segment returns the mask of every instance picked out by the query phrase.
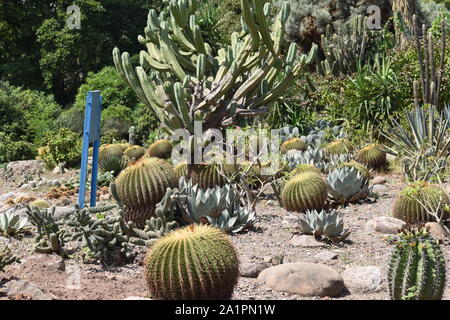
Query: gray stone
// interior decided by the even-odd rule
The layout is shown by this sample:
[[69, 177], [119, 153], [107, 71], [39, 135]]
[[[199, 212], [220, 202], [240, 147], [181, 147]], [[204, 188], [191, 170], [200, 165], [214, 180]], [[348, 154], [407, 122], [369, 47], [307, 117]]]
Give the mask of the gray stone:
[[13, 192], [8, 192], [8, 193], [0, 195], [0, 201], [4, 201], [15, 197], [15, 193]]
[[379, 232], [385, 234], [397, 234], [398, 230], [406, 226], [406, 223], [403, 221], [392, 217], [384, 216], [380, 216], [382, 217], [377, 217], [370, 220], [365, 224], [365, 228], [366, 232]]
[[261, 272], [269, 267], [269, 264], [264, 262], [243, 262], [245, 263], [241, 263], [239, 267], [240, 269], [239, 275], [243, 277], [250, 278], [257, 278], [258, 276]]
[[380, 176], [377, 176], [372, 180], [372, 184], [375, 185], [382, 185], [386, 183], [387, 181], [385, 177]]
[[292, 237], [292, 238], [289, 242], [289, 244], [295, 247], [327, 247], [327, 244], [323, 242], [317, 241], [313, 236], [309, 235], [296, 235]]
[[6, 287], [7, 296], [12, 299], [19, 297], [24, 297], [28, 299], [35, 300], [55, 300], [57, 299], [54, 295], [49, 293], [45, 293], [39, 288], [34, 284], [26, 280], [14, 280], [7, 283], [5, 287]]
[[328, 261], [330, 260], [337, 259], [338, 255], [338, 254], [332, 251], [324, 250], [326, 251], [322, 251], [315, 255], [314, 258], [318, 260]]
[[55, 209], [55, 214], [54, 216], [56, 220], [63, 220], [72, 213], [73, 213], [75, 209], [73, 207], [69, 207], [57, 206]]
[[52, 186], [59, 187], [61, 186], [61, 184], [59, 180], [57, 179], [56, 179], [52, 181]]
[[269, 268], [263, 271], [258, 277], [258, 281], [263, 283], [272, 290], [279, 292], [284, 292], [306, 296], [338, 296], [344, 288], [344, 283], [342, 277], [337, 271], [330, 267], [321, 264], [303, 263], [288, 263]]
[[447, 238], [440, 224], [436, 222], [429, 222], [425, 224], [425, 227], [429, 229], [431, 236], [436, 240], [444, 240]]
[[37, 187], [37, 183], [34, 181], [30, 181], [32, 182], [29, 182], [30, 187], [32, 188], [36, 188]]
[[385, 195], [388, 194], [389, 190], [389, 188], [384, 185], [382, 185], [376, 184], [378, 185], [374, 185], [372, 191], [375, 193], [377, 193], [381, 195]]
[[377, 266], [348, 266], [342, 274], [346, 288], [352, 293], [371, 293], [379, 291], [382, 289], [381, 282], [382, 284], [381, 269]]
[[26, 189], [30, 188], [30, 185], [29, 184], [24, 184], [18, 189], [23, 189], [21, 190]]

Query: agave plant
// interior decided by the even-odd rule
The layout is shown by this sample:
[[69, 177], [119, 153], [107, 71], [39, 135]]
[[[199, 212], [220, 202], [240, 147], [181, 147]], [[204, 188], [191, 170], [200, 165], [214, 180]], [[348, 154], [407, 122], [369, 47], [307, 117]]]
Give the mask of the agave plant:
[[324, 162], [324, 154], [322, 149], [315, 149], [308, 147], [306, 151], [292, 150], [288, 151], [285, 156], [285, 160], [287, 161], [290, 171], [297, 167], [301, 164], [308, 164], [313, 165], [318, 168], [322, 169], [326, 166]]
[[8, 212], [4, 212], [0, 214], [0, 235], [7, 236], [13, 236], [19, 234], [17, 233], [23, 232], [28, 220], [26, 217], [22, 217], [13, 213], [14, 212], [10, 211]]
[[236, 233], [250, 226], [254, 223], [256, 217], [255, 212], [244, 207], [238, 205], [234, 205], [231, 212], [227, 209], [225, 210], [216, 218], [209, 216], [207, 217], [209, 224], [214, 225], [218, 227], [224, 231], [230, 233]]
[[450, 133], [449, 129], [450, 125], [450, 107], [447, 106], [442, 114], [439, 114], [433, 106], [427, 110], [417, 107], [415, 111], [408, 113], [407, 118], [410, 130], [406, 130], [393, 118], [392, 125], [384, 135], [393, 144], [392, 148], [385, 146], [391, 153], [402, 158], [402, 168], [405, 176], [411, 181], [428, 180], [434, 177], [439, 179], [439, 174], [444, 173], [446, 169], [450, 156]]
[[314, 235], [316, 239], [321, 240], [323, 239], [331, 241], [332, 243], [336, 243], [340, 242], [344, 240], [349, 236], [350, 232], [349, 230], [344, 230], [344, 222], [337, 211], [333, 210], [329, 212], [323, 210], [319, 212], [315, 210], [306, 211], [305, 215], [299, 218], [300, 226], [300, 231], [304, 234], [309, 234]]
[[339, 167], [330, 172], [327, 178], [329, 197], [336, 203], [342, 204], [347, 203], [351, 203], [359, 200], [366, 197], [369, 193], [368, 180], [356, 169], [352, 167]]

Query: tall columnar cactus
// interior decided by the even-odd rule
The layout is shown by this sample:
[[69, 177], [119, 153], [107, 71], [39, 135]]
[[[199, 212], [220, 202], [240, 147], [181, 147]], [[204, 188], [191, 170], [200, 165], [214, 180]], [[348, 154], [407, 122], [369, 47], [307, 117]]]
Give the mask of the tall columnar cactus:
[[307, 210], [323, 210], [327, 197], [327, 184], [319, 174], [312, 172], [306, 172], [292, 178], [287, 182], [282, 191], [282, 201], [283, 207], [289, 211], [305, 212]]
[[128, 131], [129, 135], [129, 138], [128, 143], [132, 146], [136, 145], [136, 133], [135, 135], [136, 128], [133, 126], [131, 126]]
[[191, 300], [230, 299], [237, 280], [239, 271], [237, 254], [230, 240], [223, 232], [216, 228], [204, 225], [192, 225], [173, 232], [159, 240], [149, 250], [145, 262], [145, 275], [152, 299], [173, 300]]
[[108, 172], [113, 171], [116, 176], [126, 167], [126, 162], [123, 158], [123, 150], [121, 146], [117, 145], [105, 145], [100, 148], [99, 155], [99, 166], [100, 170], [104, 172]]
[[299, 138], [293, 138], [284, 142], [281, 146], [281, 151], [283, 154], [290, 150], [303, 150], [306, 148], [306, 144]]
[[147, 155], [151, 157], [154, 157], [164, 159], [169, 159], [171, 156], [173, 145], [171, 141], [164, 139], [162, 139], [155, 142], [151, 145], [147, 151]]
[[138, 40], [148, 50], [140, 52], [140, 66], [133, 68], [130, 55], [126, 52], [121, 54], [118, 48], [113, 49], [113, 59], [118, 72], [136, 93], [142, 102], [153, 110], [162, 124], [162, 129], [170, 133], [179, 128], [185, 128], [193, 135], [195, 119], [202, 121], [203, 129], [222, 128], [235, 124], [239, 117], [255, 117], [267, 114], [271, 105], [282, 95], [293, 79], [303, 71], [306, 63], [314, 62], [318, 46], [313, 46], [310, 54], [297, 57], [297, 48], [295, 43], [290, 44], [286, 57], [281, 56], [281, 49], [283, 45], [284, 27], [290, 13], [289, 3], [284, 3], [271, 28], [267, 25], [271, 12], [271, 4], [266, 0], [241, 0], [242, 15], [242, 32], [231, 34], [231, 45], [218, 50], [217, 55], [212, 51], [212, 45], [205, 42], [195, 14], [196, 10], [196, 1], [184, 0], [171, 0], [168, 6], [169, 16], [162, 13], [159, 17], [154, 10], [150, 10], [144, 36], [139, 36]]
[[400, 240], [396, 242], [396, 247], [389, 262], [388, 277], [388, 283], [390, 296], [392, 300], [438, 300], [442, 299], [446, 281], [446, 270], [444, 258], [438, 242], [431, 237], [429, 232], [425, 228], [420, 230], [405, 230], [400, 233]]
[[349, 140], [344, 138], [345, 139], [337, 139], [331, 142], [324, 147], [324, 151], [328, 154], [335, 155], [345, 154], [351, 152], [353, 148], [352, 144]]
[[176, 178], [172, 166], [164, 160], [156, 158], [144, 158], [123, 170], [116, 180], [116, 189], [117, 195], [121, 203], [125, 206], [124, 211], [124, 217], [126, 221], [133, 221], [138, 228], [143, 228], [147, 220], [154, 216], [156, 206], [163, 198], [167, 188], [173, 188], [177, 186]]
[[430, 221], [433, 221], [433, 216], [427, 213], [426, 207], [429, 206], [440, 216], [445, 214], [442, 218], [446, 219], [447, 216], [444, 210], [446, 205], [450, 205], [450, 196], [442, 189], [436, 185], [432, 185], [427, 182], [420, 181], [410, 185], [400, 192], [400, 193], [394, 204], [393, 216], [406, 222], [411, 224], [422, 223]]
[[135, 145], [133, 145], [125, 150], [124, 153], [125, 158], [131, 161], [135, 161], [140, 159], [141, 157], [145, 155], [145, 150], [143, 147]]
[[368, 167], [374, 169], [380, 169], [387, 164], [387, 157], [385, 152], [380, 149], [378, 145], [372, 144], [360, 149], [355, 157], [357, 161], [364, 164]]

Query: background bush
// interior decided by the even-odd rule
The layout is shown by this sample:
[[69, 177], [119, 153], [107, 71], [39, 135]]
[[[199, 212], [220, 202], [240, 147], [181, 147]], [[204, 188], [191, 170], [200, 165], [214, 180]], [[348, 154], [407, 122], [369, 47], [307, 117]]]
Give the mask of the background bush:
[[50, 170], [54, 168], [60, 163], [65, 162], [68, 168], [80, 166], [81, 157], [81, 147], [82, 141], [80, 135], [66, 128], [61, 128], [55, 132], [49, 133], [44, 139], [43, 152], [40, 156]]

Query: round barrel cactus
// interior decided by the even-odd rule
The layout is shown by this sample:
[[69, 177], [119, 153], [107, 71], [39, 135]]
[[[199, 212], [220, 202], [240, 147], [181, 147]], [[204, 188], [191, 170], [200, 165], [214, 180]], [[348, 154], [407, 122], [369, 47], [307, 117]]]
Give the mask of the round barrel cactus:
[[380, 149], [378, 145], [372, 144], [360, 149], [356, 156], [357, 161], [366, 165], [367, 167], [375, 169], [381, 169], [386, 165], [387, 161], [387, 157], [385, 152]]
[[305, 212], [307, 210], [322, 210], [327, 198], [327, 184], [321, 176], [320, 174], [312, 172], [305, 172], [290, 179], [283, 188], [281, 196], [283, 207], [289, 211]]
[[353, 168], [360, 172], [363, 177], [368, 180], [370, 179], [371, 175], [369, 169], [363, 164], [359, 163], [355, 161], [350, 161], [341, 164], [336, 168], [348, 167]]
[[411, 184], [401, 191], [394, 204], [393, 216], [406, 222], [412, 224], [428, 222], [434, 219], [431, 215], [429, 215], [423, 205], [429, 205], [440, 215], [444, 215], [444, 219], [448, 218], [448, 214], [444, 210], [446, 205], [450, 205], [450, 197], [443, 189], [438, 186], [430, 184], [431, 183], [421, 181]]
[[306, 146], [306, 144], [299, 138], [291, 138], [293, 139], [286, 140], [281, 146], [281, 151], [283, 154], [290, 150], [304, 150]]
[[331, 142], [324, 147], [324, 151], [329, 154], [336, 155], [345, 154], [350, 152], [353, 148], [351, 142], [347, 139], [338, 139]]
[[114, 175], [118, 175], [126, 166], [127, 164], [123, 157], [123, 150], [119, 145], [109, 144], [110, 145], [105, 145], [100, 148], [99, 153], [99, 158], [98, 162], [100, 170], [103, 172], [108, 172], [113, 171]]
[[178, 180], [182, 177], [187, 177], [188, 171], [188, 166], [186, 161], [184, 161], [179, 163], [175, 166], [174, 170], [177, 180]]
[[238, 257], [233, 245], [226, 234], [216, 228], [205, 225], [192, 225], [173, 232], [158, 240], [149, 250], [145, 260], [145, 272], [147, 284], [152, 298], [164, 300], [219, 300], [230, 299], [237, 281], [239, 269]]
[[294, 176], [302, 173], [309, 172], [314, 172], [318, 174], [322, 173], [321, 172], [321, 170], [315, 166], [310, 164], [301, 164], [299, 165], [289, 173], [289, 175]]
[[191, 178], [193, 185], [198, 185], [199, 189], [204, 189], [213, 188], [217, 186], [221, 187], [228, 183], [226, 179], [222, 174], [228, 175], [231, 174], [232, 167], [227, 165], [221, 165], [212, 163], [214, 164], [198, 164], [193, 166]]
[[122, 150], [123, 151], [124, 151], [130, 147], [131, 145], [128, 143], [117, 143], [116, 145], [120, 147]]
[[177, 187], [177, 182], [174, 171], [172, 166], [164, 160], [156, 158], [144, 158], [124, 169], [117, 178], [115, 183], [118, 197], [123, 205], [125, 205], [124, 212], [124, 216], [125, 220], [134, 222], [138, 228], [144, 228], [146, 220], [154, 216], [155, 206], [162, 200], [165, 195], [167, 188], [173, 188]]
[[140, 159], [145, 154], [145, 150], [144, 148], [140, 146], [135, 145], [128, 148], [124, 151], [124, 156], [131, 161], [135, 161]]
[[400, 240], [396, 241], [396, 246], [390, 259], [388, 271], [388, 284], [390, 296], [392, 300], [438, 300], [442, 299], [443, 294], [446, 282], [446, 271], [445, 260], [438, 242], [431, 237], [427, 229], [419, 230], [404, 230], [399, 234]]
[[169, 159], [171, 156], [173, 145], [171, 141], [164, 139], [162, 139], [155, 142], [151, 145], [147, 151], [147, 155], [150, 157], [154, 157], [164, 159]]

